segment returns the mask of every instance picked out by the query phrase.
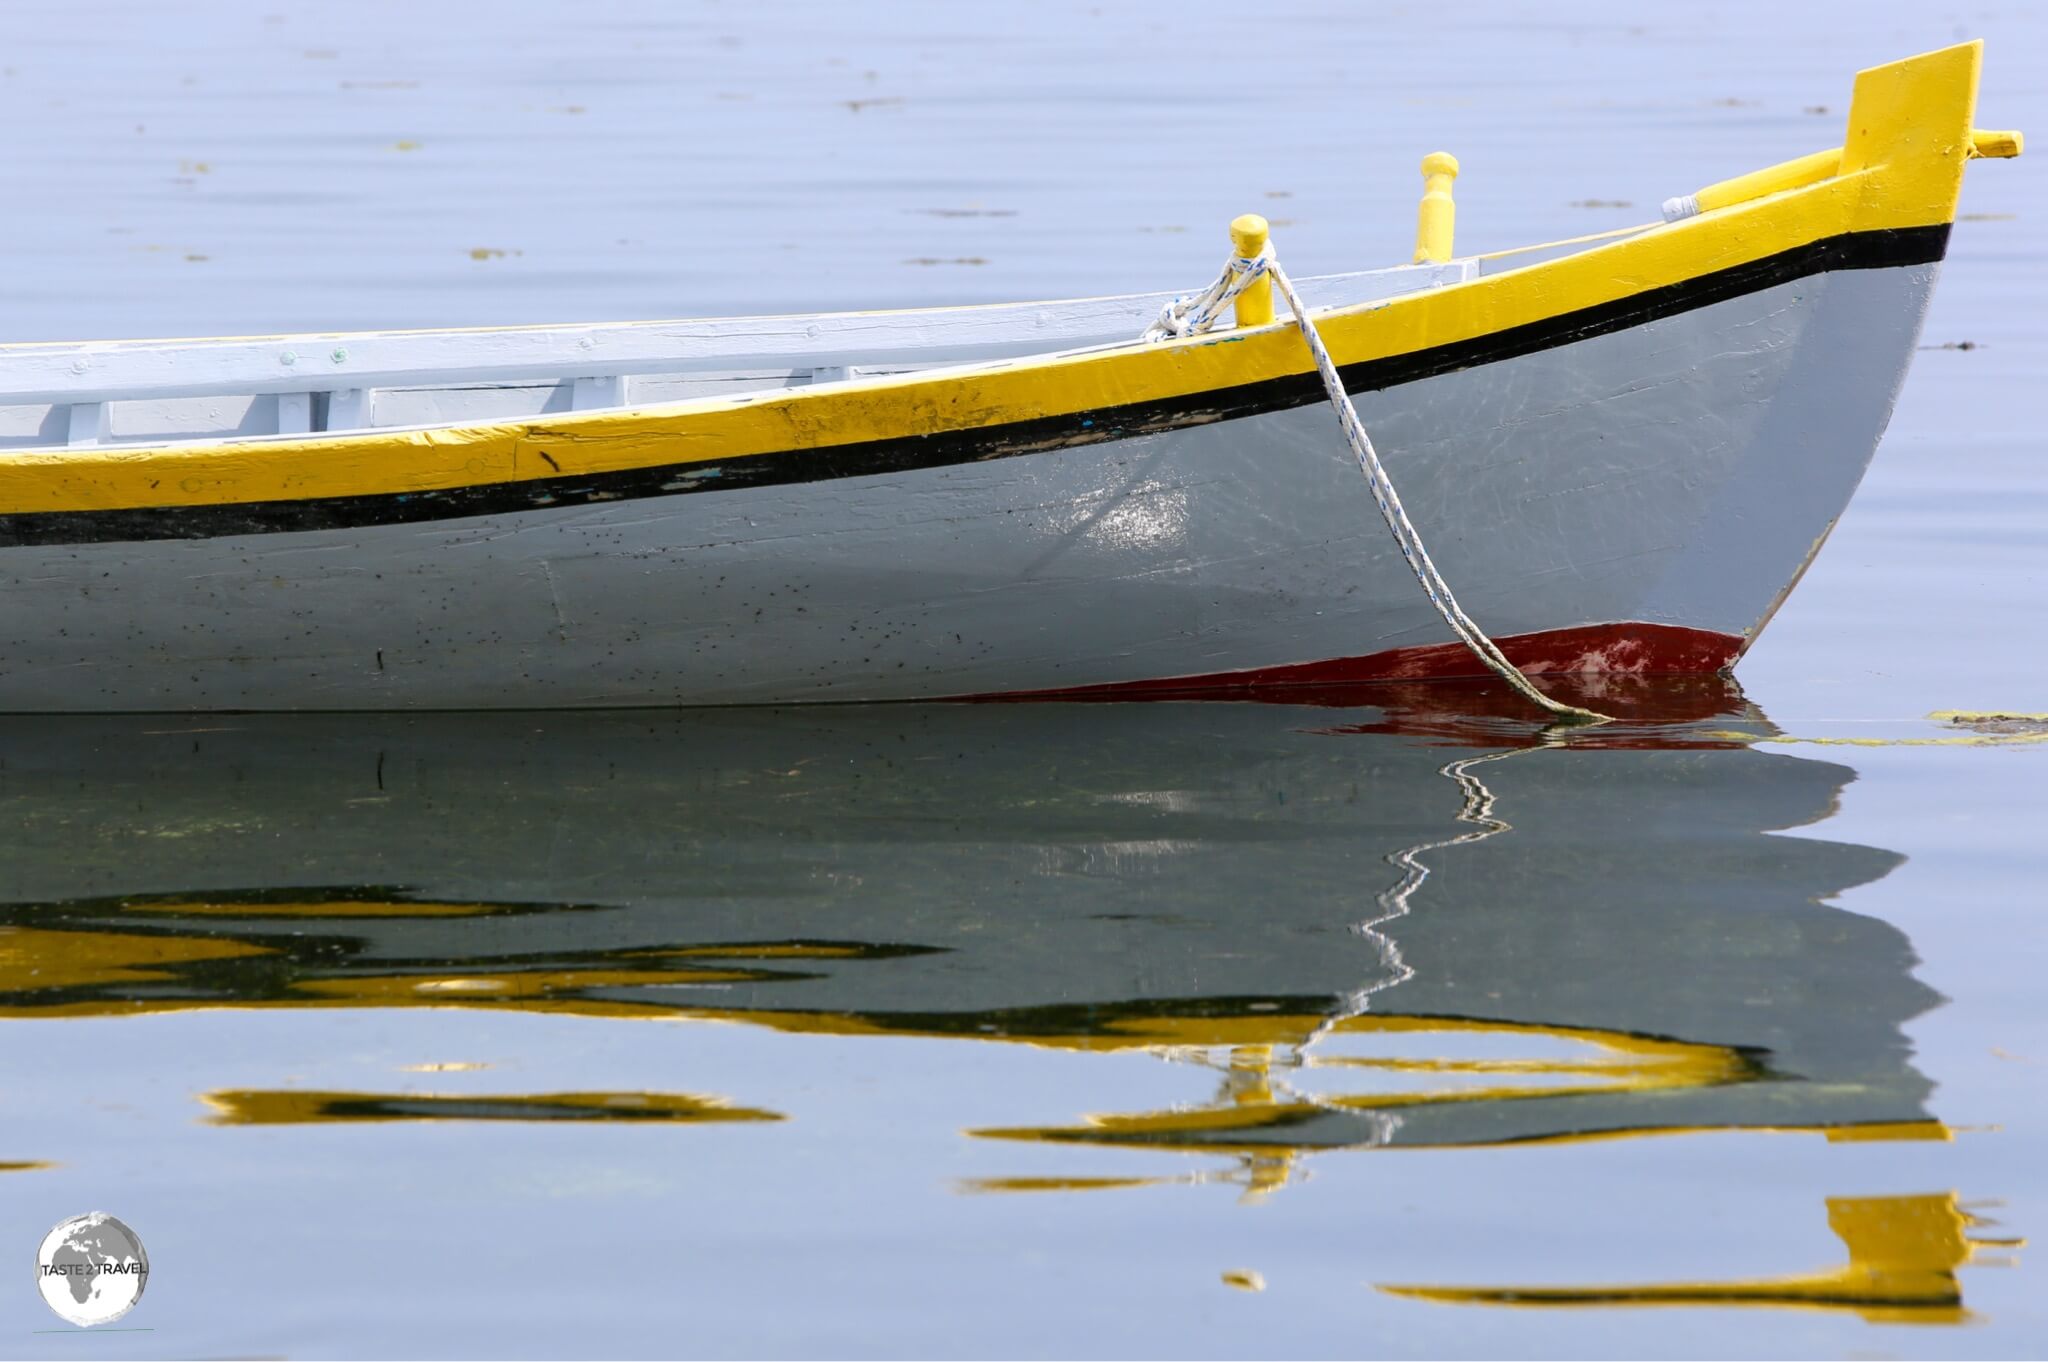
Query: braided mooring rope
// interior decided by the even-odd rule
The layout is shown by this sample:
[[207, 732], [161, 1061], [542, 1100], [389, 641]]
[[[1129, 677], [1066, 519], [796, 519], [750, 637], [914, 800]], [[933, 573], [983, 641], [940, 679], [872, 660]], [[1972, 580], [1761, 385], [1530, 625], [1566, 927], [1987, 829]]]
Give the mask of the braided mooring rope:
[[1296, 290], [1267, 245], [1257, 256], [1230, 258], [1217, 280], [1198, 296], [1169, 303], [1143, 337], [1148, 341], [1158, 341], [1208, 332], [1222, 312], [1256, 278], [1269, 275], [1285, 299], [1308, 346], [1347, 441], [1371, 489], [1375, 501], [1404, 558], [1433, 606], [1465, 646], [1488, 668], [1520, 694], [1562, 720], [1575, 723], [1608, 723], [1610, 716], [1555, 700], [1538, 689], [1466, 614], [1434, 564], [1408, 516], [1358, 416], [1335, 365]]

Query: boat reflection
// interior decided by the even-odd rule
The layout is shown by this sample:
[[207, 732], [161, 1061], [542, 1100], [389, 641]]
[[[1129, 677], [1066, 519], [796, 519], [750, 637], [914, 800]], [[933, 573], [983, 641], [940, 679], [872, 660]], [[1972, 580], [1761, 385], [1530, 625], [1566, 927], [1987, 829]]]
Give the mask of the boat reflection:
[[[0, 723], [15, 900], [0, 909], [0, 1009], [12, 1016], [104, 1015], [206, 1006], [468, 1006], [619, 1016], [711, 1016], [798, 1031], [966, 1036], [1086, 1049], [1272, 1047], [1296, 1070], [1515, 1076], [1438, 1103], [1386, 1094], [1371, 1109], [1436, 1107], [1401, 1124], [1433, 1144], [1647, 1128], [1922, 1123], [1927, 1082], [1911, 1069], [1900, 1025], [1936, 1000], [1910, 973], [1910, 946], [1894, 929], [1818, 902], [1891, 869], [1889, 852], [1764, 834], [1826, 817], [1849, 771], [1707, 739], [1740, 696], [1683, 691], [1700, 722], [1624, 724], [1568, 742], [1514, 719], [1453, 721], [1427, 687], [1347, 724], [1258, 706], [955, 707], [640, 715], [118, 719]], [[1322, 1101], [1283, 1113], [1235, 1092], [1230, 1105], [1266, 1113], [1232, 1126], [1291, 1130], [1357, 1107]], [[1355, 1042], [1399, 1036], [1408, 1058], [1376, 1060]], [[1536, 1040], [1578, 1058], [1503, 1054]], [[1492, 755], [1457, 758], [1452, 743], [1490, 745]]]
[[389, 1121], [396, 1120], [706, 1122], [778, 1121], [785, 1118], [775, 1112], [735, 1106], [717, 1097], [639, 1092], [596, 1092], [507, 1095], [440, 1096], [402, 1093], [383, 1094], [294, 1089], [221, 1091], [205, 1094], [216, 1125], [271, 1125]]
[[[1775, 833], [1828, 817], [1851, 771], [1730, 741], [1730, 718], [1760, 733], [1769, 725], [1726, 681], [1643, 686], [1607, 677], [1586, 698], [1625, 721], [1567, 735], [1536, 727], [1487, 686], [1376, 687], [1300, 697], [1318, 708], [1233, 705], [938, 706], [668, 713], [0, 719], [0, 851], [10, 879], [0, 911], [0, 1018], [112, 1017], [200, 1008], [451, 1008], [747, 1023], [790, 1033], [919, 1036], [1153, 1054], [1189, 1073], [1190, 1093], [1172, 1108], [975, 1130], [990, 1139], [1215, 1154], [1214, 1176], [1261, 1196], [1288, 1181], [1302, 1157], [1333, 1148], [1494, 1145], [1730, 1129], [1819, 1132], [1830, 1138], [1946, 1138], [1901, 1027], [1936, 1002], [1899, 931], [1826, 902], [1898, 864], [1891, 852]], [[284, 1088], [210, 1093], [221, 1123], [418, 1119], [775, 1119], [756, 1101], [651, 1093], [496, 1095], [303, 1092]], [[1157, 1181], [1110, 1166], [1097, 1175], [983, 1179], [974, 1191], [1125, 1187]]]
[[1970, 1231], [1989, 1222], [1959, 1205], [1953, 1193], [1929, 1195], [1828, 1199], [1828, 1223], [1849, 1252], [1847, 1265], [1809, 1274], [1756, 1280], [1573, 1287], [1537, 1286], [1495, 1287], [1379, 1286], [1385, 1293], [1447, 1303], [1534, 1307], [1687, 1305], [1789, 1307], [1852, 1312], [1871, 1323], [1954, 1324], [1968, 1321], [1955, 1269], [1976, 1262], [1982, 1248], [2020, 1248], [2025, 1240], [1975, 1235]]

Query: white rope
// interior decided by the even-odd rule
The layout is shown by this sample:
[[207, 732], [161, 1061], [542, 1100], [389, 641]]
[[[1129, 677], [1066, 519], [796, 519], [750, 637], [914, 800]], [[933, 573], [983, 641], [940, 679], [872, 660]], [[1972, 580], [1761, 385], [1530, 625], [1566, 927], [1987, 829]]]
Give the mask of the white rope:
[[1310, 350], [1347, 441], [1367, 481], [1377, 505], [1404, 558], [1433, 606], [1465, 646], [1490, 670], [1519, 693], [1552, 714], [1574, 722], [1608, 722], [1609, 716], [1558, 701], [1538, 690], [1463, 610], [1426, 551], [1375, 451], [1315, 325], [1285, 272], [1280, 268], [1269, 244], [1255, 257], [1233, 257], [1213, 284], [1194, 299], [1177, 299], [1167, 305], [1143, 337], [1150, 342], [1208, 332], [1222, 312], [1256, 277], [1269, 275], [1289, 305], [1298, 328]]

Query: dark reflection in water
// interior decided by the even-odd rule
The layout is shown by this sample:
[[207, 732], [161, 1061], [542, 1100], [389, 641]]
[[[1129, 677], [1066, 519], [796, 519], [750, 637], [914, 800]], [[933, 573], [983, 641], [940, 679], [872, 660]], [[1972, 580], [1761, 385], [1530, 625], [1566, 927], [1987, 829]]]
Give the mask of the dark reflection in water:
[[[114, 1017], [198, 1008], [455, 1008], [748, 1023], [792, 1034], [940, 1037], [1076, 1051], [1135, 1050], [1211, 1070], [1207, 1097], [1152, 1111], [1062, 1112], [972, 1135], [1066, 1146], [1098, 1168], [965, 1182], [964, 1192], [1065, 1192], [1219, 1180], [1259, 1199], [1293, 1182], [1304, 1157], [1335, 1149], [1499, 1146], [1723, 1129], [1817, 1132], [1830, 1140], [1947, 1139], [1901, 1027], [1936, 1003], [1898, 930], [1825, 901], [1898, 865], [1886, 851], [1776, 833], [1827, 818], [1852, 772], [1727, 741], [1728, 720], [1771, 731], [1734, 690], [1720, 682], [1595, 696], [1631, 721], [1563, 736], [1512, 718], [1452, 718], [1504, 702], [1478, 686], [1317, 696], [1311, 706], [894, 707], [667, 714], [229, 717], [0, 721], [0, 825], [9, 882], [0, 914], [0, 1018]], [[1798, 1303], [1961, 1319], [1953, 1271], [1971, 1252], [1952, 1197], [1831, 1202], [1851, 1267], [1784, 1282], [1562, 1289], [1414, 1287], [1407, 1294], [1484, 1303]], [[649, 1090], [502, 1094], [322, 1091], [217, 1087], [202, 1094], [214, 1124], [275, 1126], [402, 1121], [781, 1123], [774, 1073], [731, 1097]], [[1199, 1172], [1159, 1178], [1128, 1167], [1121, 1146], [1212, 1155]]]

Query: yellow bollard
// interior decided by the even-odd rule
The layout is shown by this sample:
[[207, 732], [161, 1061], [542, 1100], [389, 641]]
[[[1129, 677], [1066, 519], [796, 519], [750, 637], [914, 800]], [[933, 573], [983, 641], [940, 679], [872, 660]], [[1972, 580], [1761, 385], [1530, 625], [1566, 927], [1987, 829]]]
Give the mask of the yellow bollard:
[[2018, 131], [2001, 131], [1973, 129], [1971, 146], [1968, 155], [1974, 158], [2010, 158], [2020, 156], [2023, 151], [2023, 135]]
[[[1235, 324], [1240, 327], [1264, 325], [1275, 319], [1270, 276], [1262, 275], [1246, 286], [1235, 299]], [[1266, 247], [1269, 236], [1269, 224], [1265, 218], [1256, 214], [1247, 214], [1234, 219], [1229, 226], [1235, 255], [1240, 258], [1256, 257]]]
[[1438, 151], [1423, 158], [1421, 165], [1425, 186], [1418, 213], [1417, 242], [1413, 263], [1440, 263], [1452, 258], [1455, 209], [1451, 186], [1459, 172], [1458, 161], [1448, 153]]

